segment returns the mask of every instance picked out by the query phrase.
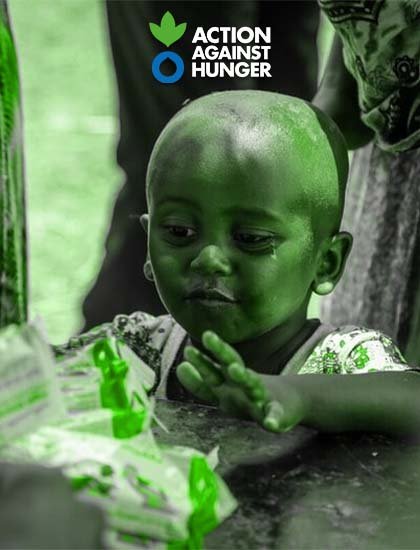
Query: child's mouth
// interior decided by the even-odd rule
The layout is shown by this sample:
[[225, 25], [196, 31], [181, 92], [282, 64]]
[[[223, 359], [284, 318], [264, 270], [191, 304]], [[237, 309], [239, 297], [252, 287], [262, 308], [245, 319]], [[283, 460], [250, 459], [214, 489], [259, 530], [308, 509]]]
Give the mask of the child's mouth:
[[202, 287], [198, 287], [189, 292], [186, 297], [186, 300], [199, 302], [204, 305], [212, 306], [232, 304], [237, 302], [231, 293], [225, 289], [218, 288], [214, 287], [208, 288]]

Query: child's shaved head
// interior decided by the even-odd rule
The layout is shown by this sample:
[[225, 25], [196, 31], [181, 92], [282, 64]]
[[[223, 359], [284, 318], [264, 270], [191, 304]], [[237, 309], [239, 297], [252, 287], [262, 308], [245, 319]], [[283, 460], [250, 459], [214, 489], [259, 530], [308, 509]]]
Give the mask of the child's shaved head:
[[199, 340], [203, 331], [211, 328], [230, 343], [244, 342], [273, 330], [290, 337], [303, 324], [311, 293], [325, 294], [331, 292], [341, 275], [351, 243], [351, 236], [338, 232], [342, 211], [348, 166], [346, 145], [336, 125], [310, 104], [296, 98], [260, 91], [236, 91], [212, 94], [189, 103], [170, 121], [158, 139], [151, 156], [147, 177], [149, 216], [142, 219], [149, 232], [149, 266], [162, 301], [176, 320], [192, 337]]
[[[343, 137], [335, 123], [319, 109], [300, 99], [271, 92], [259, 91], [235, 91], [215, 93], [188, 103], [168, 124], [158, 139], [150, 160], [147, 181], [147, 192], [150, 203], [150, 187], [156, 179], [165, 180], [156, 176], [167, 170], [182, 157], [188, 163], [195, 163], [199, 156], [211, 149], [215, 140], [222, 140], [225, 152], [230, 156], [238, 159], [246, 171], [252, 170], [255, 164], [263, 165], [272, 178], [278, 176], [278, 185], [282, 185], [286, 179], [294, 185], [288, 192], [295, 193], [295, 208], [310, 208], [315, 226], [325, 232], [337, 231], [341, 220], [348, 169], [347, 148]], [[264, 192], [264, 182], [259, 180], [259, 191]]]

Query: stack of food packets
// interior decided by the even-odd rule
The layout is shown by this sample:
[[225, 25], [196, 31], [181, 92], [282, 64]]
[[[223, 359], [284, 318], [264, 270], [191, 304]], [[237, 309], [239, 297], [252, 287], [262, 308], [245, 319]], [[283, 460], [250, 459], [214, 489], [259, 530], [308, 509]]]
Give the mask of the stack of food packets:
[[58, 381], [55, 375], [55, 364], [50, 348], [45, 342], [39, 320], [33, 325], [26, 325], [19, 327], [12, 325], [0, 330], [0, 446], [49, 422], [53, 419], [58, 419], [64, 417], [65, 409], [61, 396]]
[[[0, 420], [0, 429], [4, 441], [15, 440], [0, 448], [1, 459], [38, 463], [62, 469], [81, 498], [98, 504], [106, 511], [109, 525], [108, 546], [121, 549], [141, 546], [154, 547], [184, 547], [199, 548], [204, 535], [215, 527], [235, 509], [236, 503], [225, 484], [214, 471], [217, 461], [215, 452], [207, 456], [191, 448], [171, 446], [161, 448], [155, 441], [150, 427], [154, 416], [154, 403], [145, 390], [152, 386], [152, 376], [125, 350], [122, 360], [121, 344], [111, 339], [103, 339], [61, 362], [55, 370], [51, 353], [36, 326], [26, 326], [0, 335], [0, 344], [10, 358], [6, 364], [1, 363], [1, 372], [4, 380], [14, 381], [14, 391], [8, 393], [9, 404]], [[38, 384], [45, 388], [43, 413], [37, 416], [37, 422], [19, 423], [19, 429], [12, 433], [6, 426], [13, 426], [13, 396], [19, 396], [27, 390], [28, 382], [23, 383], [23, 368], [30, 370], [29, 364], [39, 372]], [[29, 399], [23, 400], [19, 397], [15, 404], [19, 404], [21, 415], [33, 406]], [[21, 372], [20, 379], [13, 378], [11, 372]]]
[[66, 427], [123, 439], [127, 438], [148, 430], [154, 417], [154, 400], [148, 398], [147, 392], [153, 385], [154, 374], [127, 346], [113, 338], [99, 340], [59, 362], [57, 374], [66, 409], [70, 418]]

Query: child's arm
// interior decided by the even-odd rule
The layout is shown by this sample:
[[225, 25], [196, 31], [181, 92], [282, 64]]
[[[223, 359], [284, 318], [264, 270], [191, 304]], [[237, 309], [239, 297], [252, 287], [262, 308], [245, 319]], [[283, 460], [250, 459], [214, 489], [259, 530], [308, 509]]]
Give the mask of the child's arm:
[[201, 392], [202, 398], [207, 391], [207, 398], [216, 399], [225, 411], [249, 415], [271, 431], [285, 431], [300, 423], [313, 427], [323, 432], [366, 431], [382, 432], [395, 435], [416, 434], [420, 432], [420, 376], [413, 372], [390, 372], [354, 375], [303, 375], [277, 376], [259, 375], [244, 366], [240, 357], [233, 349], [214, 334], [207, 332], [203, 337], [203, 344], [216, 360], [217, 364], [204, 354], [193, 348], [189, 348], [186, 353], [187, 361], [178, 366], [178, 375], [182, 383], [193, 393]]
[[286, 388], [290, 388], [298, 394], [303, 404], [303, 413], [301, 423], [325, 432], [366, 431], [381, 432], [395, 435], [420, 434], [420, 377], [418, 373], [409, 372], [382, 372], [369, 374], [351, 375], [299, 375], [283, 377], [263, 377], [263, 383], [275, 400], [280, 398], [285, 389], [282, 379], [287, 377]]
[[342, 132], [350, 150], [356, 149], [368, 143], [372, 139], [374, 134], [372, 130], [363, 123], [360, 117], [360, 110], [358, 100], [358, 93], [356, 81], [346, 68], [343, 61], [342, 44], [340, 37], [335, 33], [329, 57], [326, 66], [318, 91], [311, 102], [328, 114], [336, 123]]

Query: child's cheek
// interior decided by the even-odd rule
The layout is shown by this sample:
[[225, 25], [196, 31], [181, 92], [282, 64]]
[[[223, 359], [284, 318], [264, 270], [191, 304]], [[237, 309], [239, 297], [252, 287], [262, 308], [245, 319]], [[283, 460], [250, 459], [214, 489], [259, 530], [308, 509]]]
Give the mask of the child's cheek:
[[180, 268], [180, 264], [179, 257], [174, 256], [173, 254], [168, 254], [163, 251], [157, 254], [151, 253], [152, 264], [155, 274], [163, 276], [168, 276], [173, 275], [178, 272]]
[[285, 298], [288, 296], [298, 295], [305, 294], [312, 283], [315, 269], [315, 254], [312, 240], [308, 238], [297, 241], [287, 241], [274, 248], [264, 259], [264, 266], [256, 266], [254, 276], [257, 283], [255, 289], [256, 293], [263, 293], [265, 289], [270, 289], [277, 295], [282, 294]]

